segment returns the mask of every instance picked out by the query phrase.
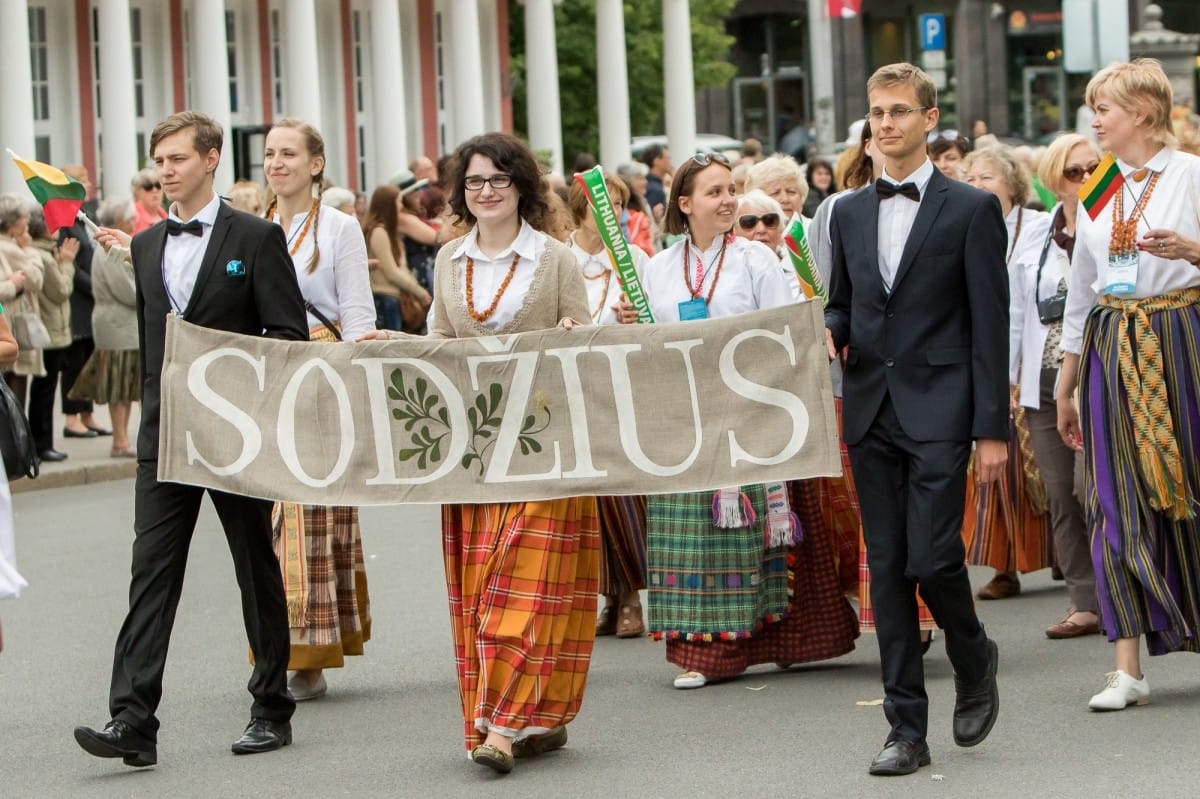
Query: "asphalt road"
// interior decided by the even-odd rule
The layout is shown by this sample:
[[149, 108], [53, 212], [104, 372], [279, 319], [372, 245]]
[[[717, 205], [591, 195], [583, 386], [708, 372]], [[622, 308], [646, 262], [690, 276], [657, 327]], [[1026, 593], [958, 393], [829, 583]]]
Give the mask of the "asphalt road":
[[[648, 640], [599, 640], [584, 706], [566, 749], [536, 761], [523, 761], [504, 779], [468, 762], [461, 746], [458, 702], [447, 618], [436, 507], [414, 506], [365, 509], [362, 514], [375, 633], [365, 656], [329, 676], [329, 696], [300, 706], [294, 722], [295, 744], [277, 753], [235, 758], [228, 747], [247, 721], [249, 668], [231, 562], [215, 516], [206, 504], [195, 539], [166, 676], [158, 767], [138, 771], [84, 754], [71, 739], [73, 725], [103, 725], [112, 647], [126, 604], [132, 510], [131, 480], [20, 494], [16, 499], [19, 566], [31, 585], [20, 601], [0, 603], [7, 649], [0, 656], [0, 799], [59, 797], [486, 797], [1022, 797], [1196, 796], [1193, 767], [1200, 731], [1200, 662], [1184, 654], [1146, 661], [1153, 704], [1113, 714], [1090, 714], [1085, 704], [1111, 667], [1112, 648], [1099, 637], [1058, 643], [1043, 638], [1043, 627], [1059, 619], [1068, 599], [1046, 571], [1026, 578], [1022, 597], [979, 605], [1000, 650], [1001, 716], [989, 740], [973, 750], [956, 749], [951, 740], [952, 674], [940, 643], [927, 655], [933, 765], [908, 778], [871, 778], [865, 768], [887, 734], [880, 707], [868, 703], [881, 697], [874, 638], [864, 635], [856, 652], [835, 661], [790, 670], [760, 667], [739, 680], [690, 692], [675, 691], [661, 645]], [[990, 576], [976, 569], [977, 585]]]

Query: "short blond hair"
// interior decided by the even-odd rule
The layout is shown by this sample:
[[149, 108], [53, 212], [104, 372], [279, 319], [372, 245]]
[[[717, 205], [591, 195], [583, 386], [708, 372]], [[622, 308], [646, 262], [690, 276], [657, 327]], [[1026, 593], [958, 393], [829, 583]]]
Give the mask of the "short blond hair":
[[901, 62], [883, 66], [876, 70], [868, 80], [866, 86], [868, 95], [879, 88], [891, 88], [897, 86], [904, 86], [912, 88], [920, 105], [930, 109], [937, 107], [937, 89], [930, 75], [911, 63]]
[[1030, 199], [1032, 182], [1030, 172], [1024, 163], [1016, 157], [1011, 147], [998, 145], [973, 151], [964, 158], [960, 166], [961, 173], [964, 177], [974, 164], [980, 161], [985, 161], [996, 167], [1009, 190], [1011, 203], [1015, 206], [1024, 206]]
[[1061, 196], [1069, 191], [1067, 182], [1062, 173], [1065, 168], [1070, 152], [1080, 145], [1087, 145], [1098, 162], [1101, 157], [1100, 148], [1094, 141], [1078, 133], [1066, 132], [1056, 137], [1045, 150], [1040, 161], [1037, 173], [1039, 180], [1045, 188], [1057, 196]]
[[1116, 105], [1132, 115], [1143, 114], [1153, 140], [1164, 146], [1174, 146], [1178, 143], [1171, 126], [1170, 113], [1173, 103], [1173, 92], [1170, 82], [1157, 59], [1139, 58], [1131, 62], [1113, 63], [1096, 73], [1088, 83], [1085, 94], [1085, 103], [1093, 109], [1100, 94], [1104, 94], [1111, 98]]
[[804, 178], [802, 169], [795, 159], [787, 155], [777, 153], [749, 167], [746, 174], [745, 189], [747, 193], [756, 189], [763, 189], [766, 185], [777, 181], [794, 182], [799, 192], [799, 203], [803, 203], [808, 193], [808, 185]]
[[738, 198], [738, 213], [748, 209], [755, 209], [779, 215], [782, 224], [786, 223], [782, 209], [779, 203], [760, 189], [755, 189], [744, 194]]

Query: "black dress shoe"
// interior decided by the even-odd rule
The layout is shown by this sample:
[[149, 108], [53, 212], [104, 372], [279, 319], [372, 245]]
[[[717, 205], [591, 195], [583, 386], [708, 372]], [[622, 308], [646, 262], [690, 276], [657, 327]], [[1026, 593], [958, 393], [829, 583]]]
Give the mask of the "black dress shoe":
[[74, 729], [75, 740], [86, 751], [95, 756], [105, 758], [122, 758], [126, 765], [134, 767], [145, 767], [157, 764], [156, 743], [137, 731], [124, 721], [114, 720], [108, 723], [101, 732], [85, 726], [79, 726]]
[[50, 448], [39, 452], [39, 457], [41, 461], [48, 462], [60, 462], [65, 460], [69, 457], [67, 453]]
[[869, 774], [879, 776], [895, 776], [915, 773], [920, 767], [929, 765], [931, 761], [930, 751], [926, 742], [915, 742], [903, 740], [896, 740], [888, 742], [872, 762], [869, 768]]
[[97, 426], [87, 425], [84, 426], [90, 431], [101, 437], [112, 435], [112, 431], [109, 429]]
[[266, 752], [276, 750], [290, 744], [292, 740], [292, 731], [290, 722], [284, 721], [275, 721], [259, 718], [252, 718], [241, 737], [233, 743], [231, 749], [234, 754], [248, 754]]
[[988, 639], [986, 644], [988, 660], [987, 674], [974, 684], [967, 685], [955, 675], [956, 701], [953, 716], [953, 736], [956, 744], [963, 747], [971, 747], [980, 743], [987, 737], [995, 722], [999, 706], [999, 697], [996, 677], [998, 665], [998, 648], [994, 640]]
[[62, 431], [63, 436], [67, 438], [94, 438], [98, 436], [98, 433], [90, 428], [82, 432], [75, 431], [68, 427], [64, 427]]

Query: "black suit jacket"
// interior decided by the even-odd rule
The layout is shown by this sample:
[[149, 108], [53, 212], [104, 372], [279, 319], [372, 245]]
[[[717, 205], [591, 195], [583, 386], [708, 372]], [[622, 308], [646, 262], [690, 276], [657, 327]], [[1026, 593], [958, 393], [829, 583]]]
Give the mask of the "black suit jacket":
[[879, 198], [873, 185], [841, 197], [833, 208], [830, 225], [833, 260], [826, 323], [839, 349], [849, 343], [844, 378], [844, 440], [851, 445], [861, 440], [874, 420], [885, 396], [889, 396], [904, 432], [915, 441], [961, 441], [1008, 438], [1008, 283], [1005, 259], [1007, 234], [999, 203], [995, 196], [947, 178], [935, 169], [923, 196], [889, 294], [885, 290], [879, 267], [878, 242]]
[[[273, 223], [239, 211], [222, 202], [183, 317], [192, 324], [243, 334], [291, 340], [308, 340], [306, 311], [282, 229]], [[138, 443], [138, 459], [158, 459], [160, 399], [160, 378], [164, 355], [166, 321], [172, 309], [163, 280], [163, 250], [167, 236], [165, 220], [135, 236], [131, 244], [136, 284], [139, 345], [143, 373], [142, 412]]]

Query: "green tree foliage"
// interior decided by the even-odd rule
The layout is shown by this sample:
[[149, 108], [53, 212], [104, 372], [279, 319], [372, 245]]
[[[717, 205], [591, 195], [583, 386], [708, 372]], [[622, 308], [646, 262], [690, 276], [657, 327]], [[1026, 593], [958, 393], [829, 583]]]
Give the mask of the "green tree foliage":
[[[598, 152], [599, 135], [595, 22], [595, 0], [564, 0], [555, 7], [555, 16], [564, 156], [568, 170], [575, 152]], [[628, 0], [624, 1], [631, 126], [634, 136], [663, 133], [662, 0]], [[726, 34], [724, 21], [738, 0], [690, 0], [695, 87], [699, 89], [725, 86], [736, 74], [735, 67], [726, 60], [733, 38]], [[514, 126], [518, 135], [527, 134], [527, 92], [523, 3], [510, 3], [510, 39]]]

